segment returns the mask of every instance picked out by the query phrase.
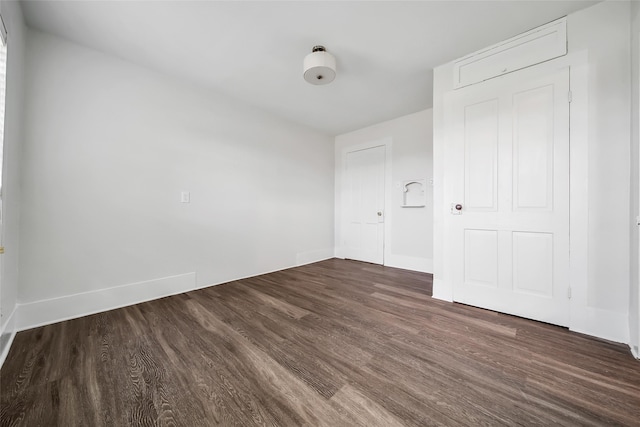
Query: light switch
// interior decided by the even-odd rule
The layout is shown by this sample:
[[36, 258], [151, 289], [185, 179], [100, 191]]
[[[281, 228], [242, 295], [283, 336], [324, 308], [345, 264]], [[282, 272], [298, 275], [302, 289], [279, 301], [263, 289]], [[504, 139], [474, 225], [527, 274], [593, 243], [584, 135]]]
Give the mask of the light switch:
[[182, 191], [181, 194], [181, 203], [190, 203], [190, 192], [186, 191]]

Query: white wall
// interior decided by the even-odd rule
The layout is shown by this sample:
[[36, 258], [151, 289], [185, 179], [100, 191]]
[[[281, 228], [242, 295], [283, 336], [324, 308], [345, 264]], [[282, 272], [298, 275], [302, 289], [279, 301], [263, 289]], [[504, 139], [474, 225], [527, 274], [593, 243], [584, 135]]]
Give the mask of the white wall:
[[[29, 30], [27, 39], [26, 122], [23, 174], [20, 268], [20, 329], [152, 298], [333, 257], [333, 139], [220, 97], [199, 88], [193, 88], [151, 71], [46, 34]], [[180, 192], [190, 190], [191, 204], [180, 204]]]
[[589, 152], [589, 278], [588, 306], [618, 313], [628, 313], [629, 277], [629, 268], [630, 180], [630, 69], [629, 4], [624, 2], [606, 2], [569, 16], [569, 47], [571, 51], [588, 50], [589, 60], [589, 114], [588, 118]]
[[[387, 241], [385, 241], [385, 265], [402, 268], [428, 272], [432, 272], [433, 264], [433, 252], [432, 225], [433, 217], [432, 188], [429, 182], [432, 176], [433, 161], [432, 156], [432, 110], [428, 109], [335, 137], [336, 191], [335, 205], [336, 209], [336, 256], [343, 258], [341, 216], [342, 211], [341, 200], [342, 196], [341, 189], [343, 162], [343, 152], [348, 148], [387, 138], [392, 140], [391, 170], [392, 174], [392, 188], [385, 202], [387, 206], [385, 222]], [[413, 179], [426, 179], [427, 204], [425, 208], [400, 208], [403, 194], [400, 187], [403, 181]]]
[[[629, 307], [630, 249], [629, 229], [631, 221], [629, 196], [630, 192], [630, 127], [629, 114], [630, 98], [629, 19], [630, 7], [628, 2], [604, 2], [568, 16], [569, 55], [559, 60], [571, 66], [571, 83], [574, 94], [571, 106], [572, 182], [572, 261], [580, 258], [580, 252], [585, 251], [583, 264], [572, 263], [572, 296], [571, 329], [622, 342], [629, 341], [628, 320]], [[435, 257], [434, 297], [450, 300], [452, 296], [452, 284], [447, 262], [451, 258], [444, 231], [446, 221], [447, 187], [443, 165], [446, 160], [446, 140], [443, 111], [445, 94], [452, 90], [452, 62], [437, 68], [434, 74], [434, 114], [435, 211], [434, 225]], [[575, 234], [576, 230], [584, 235], [584, 242]], [[586, 150], [583, 157], [579, 150], [583, 145]], [[580, 212], [583, 200], [586, 212]], [[583, 189], [581, 195], [575, 189]]]
[[631, 189], [630, 193], [631, 199], [631, 247], [631, 255], [630, 259], [631, 265], [629, 320], [630, 330], [630, 344], [636, 357], [640, 357], [640, 326], [639, 255], [639, 245], [638, 226], [634, 221], [640, 213], [640, 176], [639, 171], [640, 165], [639, 134], [640, 108], [639, 104], [640, 92], [640, 2], [631, 2], [631, 9], [631, 84], [632, 88], [631, 129]]
[[23, 110], [24, 38], [25, 28], [21, 10], [17, 2], [1, 1], [0, 10], [8, 32], [7, 87], [5, 103], [4, 146], [3, 179], [3, 202], [2, 243], [5, 248], [5, 254], [0, 257], [2, 264], [2, 276], [0, 280], [0, 310], [2, 314], [0, 326], [0, 365], [5, 357], [14, 333], [15, 311], [18, 295], [18, 272], [20, 200], [20, 169], [23, 134]]

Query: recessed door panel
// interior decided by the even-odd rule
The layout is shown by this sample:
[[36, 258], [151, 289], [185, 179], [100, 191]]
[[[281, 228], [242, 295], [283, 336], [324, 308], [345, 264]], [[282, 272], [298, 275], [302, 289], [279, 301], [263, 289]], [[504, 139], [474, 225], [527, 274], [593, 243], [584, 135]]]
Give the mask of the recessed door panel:
[[493, 230], [465, 230], [464, 266], [464, 276], [465, 284], [470, 285], [490, 287], [496, 288], [498, 284], [498, 240], [497, 231]]
[[496, 195], [497, 191], [498, 127], [498, 103], [497, 98], [464, 107], [464, 144], [465, 156], [464, 160], [466, 193], [467, 209], [489, 211], [495, 211], [497, 207]]
[[549, 298], [553, 298], [553, 234], [548, 233], [513, 232], [513, 288], [515, 292], [527, 293]]
[[513, 182], [515, 210], [551, 210], [553, 201], [553, 161], [554, 127], [553, 85], [546, 85], [541, 87], [528, 90], [514, 94], [513, 99], [513, 165], [514, 177]]

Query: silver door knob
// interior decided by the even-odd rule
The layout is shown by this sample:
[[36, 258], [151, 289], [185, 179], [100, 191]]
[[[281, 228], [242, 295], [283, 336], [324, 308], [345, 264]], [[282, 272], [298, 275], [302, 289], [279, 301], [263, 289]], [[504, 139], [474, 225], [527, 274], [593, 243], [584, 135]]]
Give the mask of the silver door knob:
[[380, 211], [379, 211], [377, 212], [377, 216], [380, 216], [378, 217], [382, 216], [382, 212]]

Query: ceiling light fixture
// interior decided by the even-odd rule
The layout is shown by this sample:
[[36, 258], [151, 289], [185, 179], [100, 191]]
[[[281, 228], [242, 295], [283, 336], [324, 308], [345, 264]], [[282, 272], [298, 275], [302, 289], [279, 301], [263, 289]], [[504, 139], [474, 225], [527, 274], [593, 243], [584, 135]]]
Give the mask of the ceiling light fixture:
[[324, 46], [313, 46], [312, 52], [304, 58], [304, 79], [309, 83], [316, 85], [322, 85], [330, 83], [335, 79], [336, 73], [336, 61], [334, 56], [327, 52]]

